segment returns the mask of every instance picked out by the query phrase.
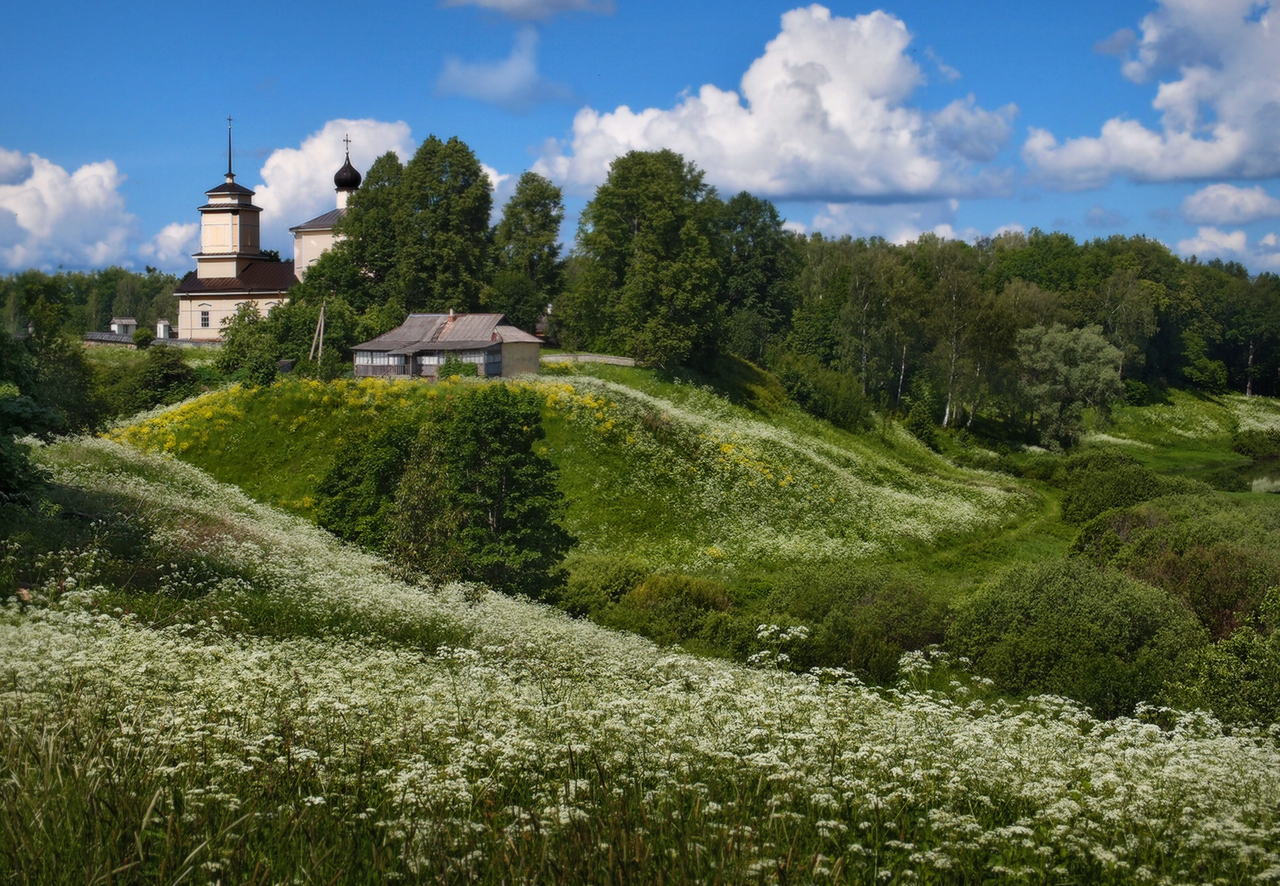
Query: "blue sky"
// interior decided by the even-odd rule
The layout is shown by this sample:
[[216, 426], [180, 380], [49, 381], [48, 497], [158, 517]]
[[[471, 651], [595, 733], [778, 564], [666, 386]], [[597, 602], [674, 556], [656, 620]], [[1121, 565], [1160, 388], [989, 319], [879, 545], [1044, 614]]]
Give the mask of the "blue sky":
[[1181, 254], [1241, 261], [1253, 271], [1280, 271], [1280, 10], [1252, 0], [1118, 0], [1064, 4], [898, 0], [882, 4], [623, 0], [458, 0], [345, 4], [316, 0], [307, 4], [140, 2], [128, 6], [53, 1], [8, 9], [0, 122], [0, 271], [154, 265], [176, 273], [193, 267], [198, 206], [226, 167], [226, 116], [233, 116], [237, 181], [256, 189], [264, 214], [264, 246], [292, 255], [287, 228], [333, 207], [332, 174], [342, 162], [342, 135], [351, 133], [353, 162], [362, 170], [389, 148], [406, 160], [425, 136], [460, 136], [492, 173], [499, 208], [522, 170], [538, 169], [565, 188], [570, 241], [577, 213], [622, 151], [671, 147], [697, 163], [726, 198], [744, 188], [775, 201], [796, 230], [905, 240], [927, 231], [966, 240], [1011, 229], [1063, 230], [1082, 240], [1116, 233], [1157, 238]]

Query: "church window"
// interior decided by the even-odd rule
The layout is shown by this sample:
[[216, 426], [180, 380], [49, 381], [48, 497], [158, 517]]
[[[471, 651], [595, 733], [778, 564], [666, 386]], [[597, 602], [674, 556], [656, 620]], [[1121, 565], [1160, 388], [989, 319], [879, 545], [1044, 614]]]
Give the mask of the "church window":
[[200, 312], [200, 322], [201, 328], [208, 328], [210, 325], [210, 313], [207, 309]]

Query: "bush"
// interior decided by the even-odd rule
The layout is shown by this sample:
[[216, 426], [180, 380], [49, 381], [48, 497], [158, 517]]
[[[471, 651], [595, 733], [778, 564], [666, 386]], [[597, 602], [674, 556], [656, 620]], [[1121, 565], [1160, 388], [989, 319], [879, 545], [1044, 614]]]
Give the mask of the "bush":
[[809, 658], [794, 655], [799, 666], [841, 666], [873, 681], [888, 685], [896, 679], [898, 661], [904, 652], [920, 650], [944, 640], [949, 611], [943, 600], [914, 576], [897, 574], [875, 567], [850, 568], [844, 563], [824, 563], [778, 575], [766, 604], [768, 621], [795, 619], [814, 627], [812, 641], [800, 653], [808, 652]]
[[1237, 453], [1253, 459], [1272, 458], [1280, 456], [1280, 430], [1274, 429], [1260, 430], [1237, 431], [1233, 434], [1231, 448]]
[[149, 329], [144, 327], [136, 329], [132, 335], [132, 342], [138, 350], [144, 350], [150, 347], [155, 339], [155, 334]]
[[603, 620], [610, 626], [639, 633], [661, 644], [672, 645], [698, 638], [705, 631], [709, 614], [727, 612], [730, 607], [729, 593], [724, 585], [710, 580], [681, 574], [653, 574], [624, 595], [616, 606], [607, 611]]
[[449, 354], [438, 369], [437, 378], [442, 380], [457, 376], [471, 378], [478, 377], [478, 368], [477, 364], [465, 362], [459, 359], [453, 354]]
[[904, 427], [914, 436], [930, 449], [937, 451], [939, 447], [937, 436], [937, 426], [934, 420], [930, 404], [924, 400], [917, 400], [911, 407], [903, 423]]
[[1185, 478], [1160, 476], [1123, 453], [1102, 449], [1074, 455], [1065, 461], [1066, 479], [1062, 501], [1062, 519], [1067, 523], [1082, 524], [1113, 508], [1122, 508], [1167, 495], [1212, 493], [1212, 488], [1202, 482]]
[[841, 372], [827, 368], [815, 357], [784, 353], [777, 357], [772, 368], [786, 392], [803, 410], [840, 428], [852, 431], [867, 430], [871, 425], [871, 409], [856, 378], [850, 373]]
[[1091, 707], [1097, 716], [1108, 718], [1130, 713], [1139, 702], [1159, 700], [1166, 685], [1177, 676], [1177, 662], [1182, 655], [1203, 645], [1206, 638], [1193, 615], [1162, 591], [1078, 560], [1012, 568], [956, 612], [947, 641], [953, 652], [970, 658], [977, 673], [993, 680], [1001, 690], [1021, 695], [1053, 693], [1070, 697]]
[[575, 616], [597, 615], [611, 604], [616, 602], [642, 582], [650, 575], [651, 570], [642, 562], [625, 556], [620, 557], [603, 555], [578, 555], [566, 562], [568, 577], [566, 585], [555, 602], [564, 610]]
[[1207, 709], [1224, 722], [1267, 725], [1280, 722], [1280, 634], [1269, 633], [1248, 627], [1235, 632], [1230, 638], [1197, 650], [1188, 657], [1176, 682], [1168, 688], [1167, 699], [1170, 704], [1186, 710]]

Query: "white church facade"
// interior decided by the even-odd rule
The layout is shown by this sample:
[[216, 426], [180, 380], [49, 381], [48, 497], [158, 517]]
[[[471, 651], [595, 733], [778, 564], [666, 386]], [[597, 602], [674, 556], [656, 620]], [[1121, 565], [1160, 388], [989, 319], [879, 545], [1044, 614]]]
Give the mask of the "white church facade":
[[253, 191], [236, 183], [231, 163], [230, 130], [228, 136], [228, 168], [223, 183], [205, 192], [208, 201], [199, 208], [201, 221], [200, 250], [195, 256], [197, 268], [186, 275], [175, 290], [179, 305], [178, 338], [193, 341], [220, 341], [223, 321], [234, 315], [240, 303], [253, 302], [264, 317], [273, 308], [287, 301], [287, 292], [335, 241], [333, 227], [345, 214], [348, 201], [361, 182], [361, 175], [351, 164], [348, 151], [345, 163], [334, 178], [337, 195], [337, 208], [289, 230], [294, 234], [294, 261], [278, 261], [261, 251], [259, 218], [263, 209], [252, 204]]

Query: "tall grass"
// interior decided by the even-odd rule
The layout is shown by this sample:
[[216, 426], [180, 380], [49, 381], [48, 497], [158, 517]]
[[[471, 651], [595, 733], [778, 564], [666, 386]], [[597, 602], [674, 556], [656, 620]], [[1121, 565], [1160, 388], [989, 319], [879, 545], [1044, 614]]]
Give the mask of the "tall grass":
[[[900, 688], [874, 692], [838, 670], [799, 675], [692, 658], [479, 588], [412, 586], [390, 579], [379, 562], [168, 457], [146, 455], [101, 440], [64, 443], [41, 452], [58, 482], [84, 491], [133, 496], [156, 543], [175, 551], [196, 547], [220, 577], [157, 620], [141, 604], [168, 592], [131, 593], [102, 583], [92, 545], [46, 558], [22, 599], [14, 592], [0, 611], [0, 798], [0, 877], [5, 882], [272, 882], [645, 883], [946, 882], [1264, 882], [1279, 877], [1280, 752], [1274, 732], [1225, 733], [1210, 717], [1144, 709], [1140, 718], [1098, 722], [1069, 701], [1049, 697], [1011, 705], [930, 655], [910, 656]], [[253, 607], [297, 624], [294, 631], [254, 629]], [[436, 624], [430, 636], [397, 635], [393, 625]], [[305, 618], [312, 611], [348, 612], [337, 626]]]

